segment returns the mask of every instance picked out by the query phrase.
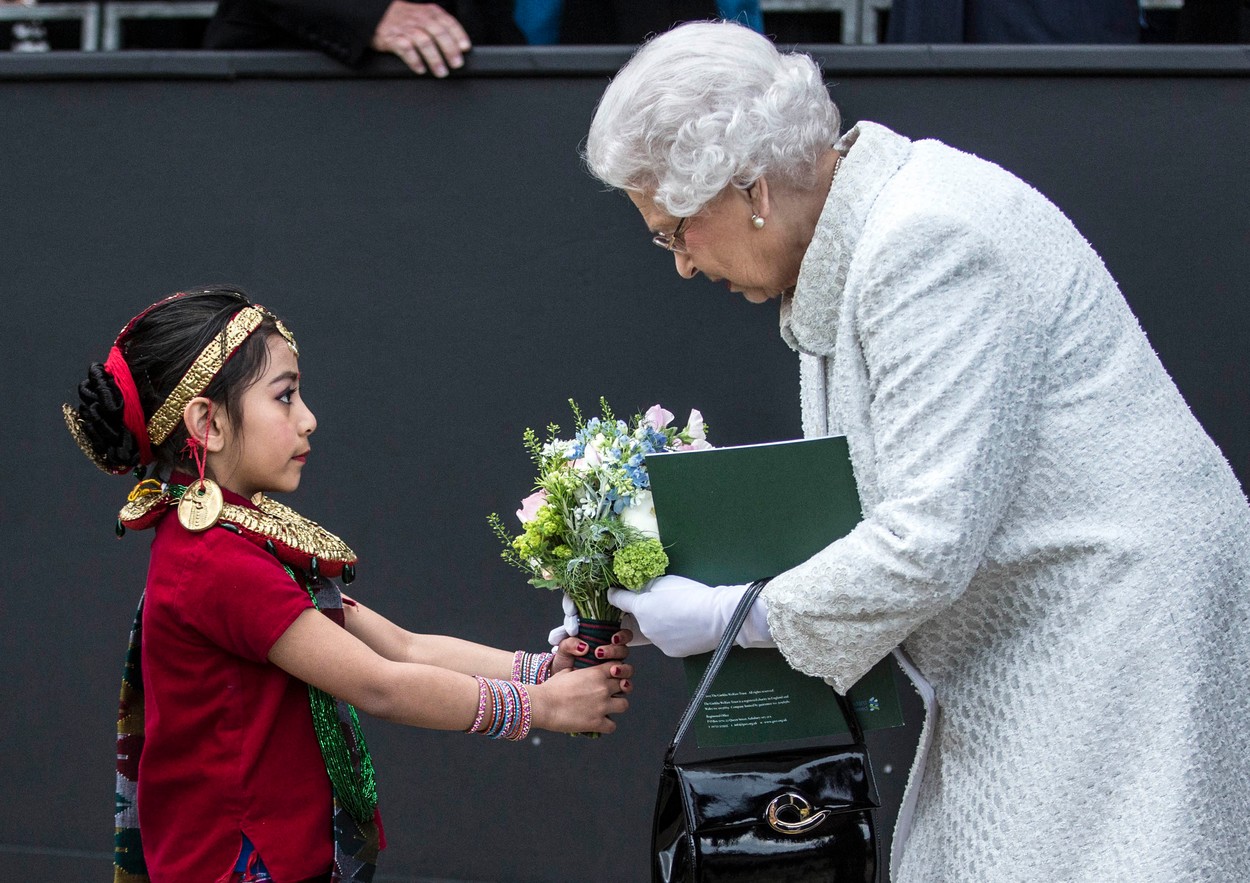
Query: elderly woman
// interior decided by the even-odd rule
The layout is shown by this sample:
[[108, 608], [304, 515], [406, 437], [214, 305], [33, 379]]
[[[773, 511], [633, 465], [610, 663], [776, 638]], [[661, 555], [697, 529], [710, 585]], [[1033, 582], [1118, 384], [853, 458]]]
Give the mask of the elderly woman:
[[[793, 666], [844, 691], [897, 645], [902, 644], [935, 688], [943, 712], [896, 881], [1134, 881], [1250, 880], [1250, 725], [1250, 510], [1233, 472], [1182, 400], [1096, 253], [1055, 206], [1002, 168], [934, 141], [914, 141], [866, 121], [839, 137], [839, 115], [813, 62], [737, 25], [682, 25], [645, 45], [610, 84], [595, 113], [585, 150], [589, 166], [606, 184], [625, 191], [684, 279], [701, 274], [756, 303], [780, 300], [782, 336], [799, 354], [804, 433], [847, 435], [865, 516], [856, 530], [770, 583], [755, 608], [748, 640], [775, 643]], [[717, 613], [734, 605], [742, 587], [707, 587], [666, 576], [641, 595], [619, 592], [614, 600], [665, 653], [683, 656], [712, 648]]]

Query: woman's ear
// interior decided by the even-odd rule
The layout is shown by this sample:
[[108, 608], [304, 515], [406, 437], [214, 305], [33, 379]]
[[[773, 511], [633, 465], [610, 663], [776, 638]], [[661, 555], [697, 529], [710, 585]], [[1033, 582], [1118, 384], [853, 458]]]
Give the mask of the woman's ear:
[[770, 208], [769, 189], [766, 177], [759, 177], [746, 191], [753, 214], [761, 218], [768, 219]]
[[221, 408], [205, 397], [199, 396], [190, 400], [184, 409], [183, 421], [190, 437], [205, 444], [207, 452], [216, 453], [221, 451], [224, 445], [224, 416]]

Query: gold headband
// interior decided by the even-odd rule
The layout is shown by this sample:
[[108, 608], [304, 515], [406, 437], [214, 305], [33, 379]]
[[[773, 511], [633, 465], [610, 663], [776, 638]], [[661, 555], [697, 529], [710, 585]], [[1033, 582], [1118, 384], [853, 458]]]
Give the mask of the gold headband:
[[258, 304], [243, 308], [230, 321], [225, 330], [204, 348], [158, 410], [152, 415], [147, 424], [151, 444], [154, 448], [166, 440], [181, 420], [183, 412], [190, 401], [204, 392], [225, 363], [266, 317], [273, 319], [278, 330], [297, 357], [298, 348], [292, 335], [283, 323]]
[[[296, 356], [300, 353], [293, 335], [279, 319], [260, 305], [251, 305], [242, 309], [232, 317], [225, 330], [200, 353], [166, 400], [147, 423], [150, 446], [155, 446], [165, 441], [177, 425], [188, 402], [205, 390], [230, 357], [266, 317], [272, 319], [278, 331]], [[95, 451], [85, 432], [77, 410], [64, 404], [62, 410], [67, 427], [80, 449], [101, 470], [114, 475], [126, 474], [130, 468], [112, 468]], [[174, 295], [146, 310], [130, 322], [118, 336], [115, 346], [120, 346], [134, 324], [153, 309], [168, 301], [182, 296]]]

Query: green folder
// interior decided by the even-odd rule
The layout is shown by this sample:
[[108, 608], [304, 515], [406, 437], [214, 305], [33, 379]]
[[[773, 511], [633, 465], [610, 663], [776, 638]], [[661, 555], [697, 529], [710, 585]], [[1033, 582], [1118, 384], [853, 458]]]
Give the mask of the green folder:
[[[652, 454], [646, 458], [660, 535], [670, 559], [669, 571], [709, 585], [742, 584], [773, 576], [799, 564], [854, 529], [862, 516], [845, 437], [836, 436], [765, 444]], [[777, 649], [732, 649], [696, 720], [696, 739], [701, 748], [805, 739], [845, 733], [847, 728], [827, 683], [791, 669]], [[902, 726], [903, 717], [892, 667], [887, 657], [854, 686], [849, 695], [864, 730]], [[687, 683], [692, 694], [709, 661], [711, 653], [685, 659]]]

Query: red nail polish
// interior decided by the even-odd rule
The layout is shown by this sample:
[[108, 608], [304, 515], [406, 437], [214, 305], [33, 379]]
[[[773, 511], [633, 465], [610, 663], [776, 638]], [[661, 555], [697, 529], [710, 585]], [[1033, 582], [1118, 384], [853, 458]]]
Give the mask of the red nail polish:
[[600, 647], [595, 649], [595, 654], [596, 658], [600, 658], [600, 659], [604, 658], [604, 647]]
[[614, 634], [611, 639], [611, 643], [616, 644], [621, 643], [621, 638], [619, 634]]
[[577, 646], [578, 653], [584, 653], [588, 648], [585, 643], [579, 642]]
[[620, 670], [619, 666], [612, 666], [610, 674], [615, 677], [619, 676]]
[[622, 691], [627, 691], [631, 689], [631, 685], [629, 680], [621, 680], [621, 687]]

